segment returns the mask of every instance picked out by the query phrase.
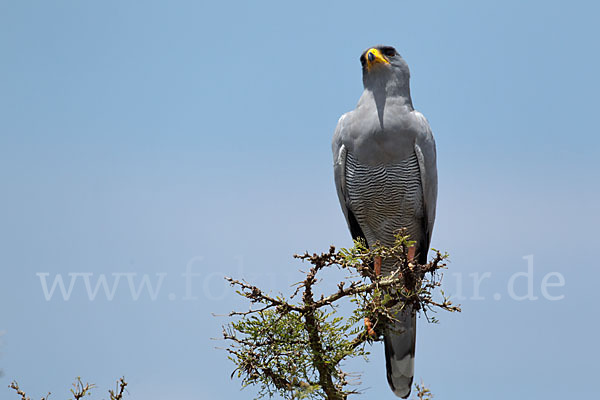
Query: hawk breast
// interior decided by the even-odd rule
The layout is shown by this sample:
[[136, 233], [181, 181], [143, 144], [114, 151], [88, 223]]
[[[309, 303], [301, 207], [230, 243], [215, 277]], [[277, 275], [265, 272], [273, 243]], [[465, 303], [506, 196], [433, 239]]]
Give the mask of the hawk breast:
[[389, 246], [394, 243], [395, 234], [402, 228], [406, 228], [411, 240], [422, 242], [424, 234], [424, 218], [423, 195], [419, 165], [417, 155], [413, 152], [410, 157], [398, 163], [372, 166], [359, 163], [357, 159], [348, 151], [346, 156], [345, 175], [345, 186], [348, 198], [348, 204], [366, 238], [368, 245], [372, 245], [377, 241], [384, 245]]

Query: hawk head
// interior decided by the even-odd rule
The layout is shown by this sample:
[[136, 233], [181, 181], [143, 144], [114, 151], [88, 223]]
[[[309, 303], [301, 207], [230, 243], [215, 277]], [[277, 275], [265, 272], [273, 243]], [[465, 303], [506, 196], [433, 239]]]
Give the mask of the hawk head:
[[394, 47], [379, 45], [370, 48], [363, 52], [360, 57], [360, 61], [362, 65], [363, 77], [363, 82], [365, 87], [376, 85], [382, 85], [386, 87], [390, 85], [400, 88], [409, 88], [410, 72], [407, 64]]

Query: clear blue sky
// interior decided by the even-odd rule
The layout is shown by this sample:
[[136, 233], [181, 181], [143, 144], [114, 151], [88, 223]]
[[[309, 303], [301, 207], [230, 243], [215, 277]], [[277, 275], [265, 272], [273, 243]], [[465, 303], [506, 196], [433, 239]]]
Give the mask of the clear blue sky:
[[[419, 321], [416, 380], [423, 379], [440, 399], [572, 398], [594, 396], [599, 357], [597, 309], [599, 196], [598, 123], [600, 8], [592, 1], [487, 1], [367, 2], [33, 1], [1, 1], [0, 6], [0, 329], [1, 398], [17, 398], [5, 387], [15, 378], [34, 398], [53, 391], [55, 398], [66, 398], [70, 382], [78, 374], [106, 389], [122, 374], [129, 380], [131, 400], [252, 398], [252, 389], [239, 392], [239, 381], [229, 379], [232, 366], [215, 340], [224, 321], [211, 315], [242, 306], [220, 278], [225, 275], [243, 276], [273, 290], [285, 290], [298, 276], [292, 253], [351, 244], [333, 186], [330, 140], [339, 115], [353, 108], [362, 90], [359, 55], [368, 45], [393, 44], [411, 65], [413, 104], [429, 118], [437, 141], [440, 190], [433, 246], [450, 252], [453, 260], [447, 275], [449, 293], [464, 295], [462, 315], [439, 315], [439, 326]], [[356, 365], [363, 373], [364, 398], [394, 398], [386, 383], [381, 346], [374, 346], [372, 363]], [[56, 276], [74, 280], [72, 294], [65, 301], [58, 286], [47, 302], [42, 283], [45, 278], [50, 286]], [[111, 284], [120, 277], [111, 301], [102, 290], [90, 301], [84, 279], [93, 286], [102, 273]], [[135, 289], [146, 273], [153, 285], [163, 280], [154, 300], [145, 289], [135, 301], [128, 283]], [[518, 300], [527, 290], [528, 261], [532, 260], [532, 294], [537, 300]], [[185, 284], [186, 265], [195, 275]], [[478, 293], [472, 280], [482, 278]]]

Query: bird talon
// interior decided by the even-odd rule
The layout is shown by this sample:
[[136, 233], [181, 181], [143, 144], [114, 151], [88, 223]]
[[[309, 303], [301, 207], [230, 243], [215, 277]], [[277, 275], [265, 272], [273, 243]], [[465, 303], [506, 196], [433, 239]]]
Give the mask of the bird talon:
[[375, 333], [373, 322], [372, 324], [371, 320], [367, 317], [364, 318], [364, 323], [367, 329], [367, 331], [368, 335], [374, 338], [378, 337], [377, 336], [376, 331]]

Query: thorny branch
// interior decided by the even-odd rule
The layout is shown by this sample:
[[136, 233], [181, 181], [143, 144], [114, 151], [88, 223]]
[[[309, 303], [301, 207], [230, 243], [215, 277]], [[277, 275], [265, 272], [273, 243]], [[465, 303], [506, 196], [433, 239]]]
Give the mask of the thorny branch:
[[116, 386], [116, 388], [113, 392], [113, 390], [109, 390], [110, 398], [112, 400], [121, 400], [123, 399], [123, 395], [126, 388], [127, 384], [124, 377], [122, 377], [117, 381]]
[[[83, 384], [81, 378], [77, 377], [70, 390], [74, 400], [80, 400], [91, 394], [91, 390], [96, 386], [93, 384], [87, 383]], [[115, 391], [109, 389], [110, 400], [122, 400], [127, 383], [123, 377], [117, 381], [117, 383]], [[12, 389], [21, 397], [21, 400], [31, 400], [19, 386], [17, 382], [13, 381], [8, 387]], [[47, 400], [51, 393], [49, 392], [46, 396], [41, 398], [41, 400]]]
[[[299, 399], [304, 398], [342, 400], [359, 391], [347, 389], [349, 374], [341, 370], [341, 363], [346, 359], [368, 355], [364, 344], [380, 339], [386, 324], [394, 320], [398, 311], [409, 305], [416, 312], [422, 311], [429, 321], [436, 322], [435, 318], [430, 318], [427, 312], [441, 309], [452, 312], [460, 311], [441, 290], [439, 294], [435, 290], [441, 286], [442, 275], [439, 270], [445, 268], [448, 255], [437, 251], [428, 263], [421, 265], [413, 261], [414, 245], [404, 233], [400, 231], [393, 246], [388, 247], [377, 245], [368, 249], [364, 243], [356, 242], [354, 248], [337, 251], [332, 245], [327, 253], [297, 255], [293, 256], [312, 265], [310, 269], [289, 298], [267, 295], [263, 290], [244, 281], [226, 278], [229, 283], [238, 289], [237, 293], [260, 307], [246, 311], [233, 311], [228, 315], [237, 319], [223, 327], [223, 338], [231, 343], [226, 351], [237, 367], [232, 374], [242, 378], [242, 386], [259, 385], [258, 397], [271, 396], [276, 393], [287, 399]], [[338, 291], [315, 299], [314, 288], [318, 282], [317, 276], [320, 271], [331, 267], [347, 270], [350, 275], [336, 286]], [[378, 275], [372, 265], [381, 259], [392, 260], [395, 270], [389, 275]], [[344, 317], [337, 315], [342, 299], [355, 303], [349, 316]], [[298, 293], [302, 294], [301, 301], [291, 302]], [[442, 297], [438, 302], [433, 295]]]

